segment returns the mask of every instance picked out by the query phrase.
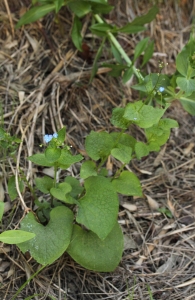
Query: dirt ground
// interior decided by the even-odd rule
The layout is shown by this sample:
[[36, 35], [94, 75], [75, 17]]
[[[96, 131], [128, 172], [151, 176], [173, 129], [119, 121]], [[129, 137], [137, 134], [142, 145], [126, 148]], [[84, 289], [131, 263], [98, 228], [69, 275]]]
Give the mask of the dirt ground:
[[[26, 299], [93, 300], [101, 299], [124, 300], [150, 300], [154, 299], [185, 300], [195, 299], [195, 192], [195, 118], [184, 111], [179, 102], [174, 100], [166, 115], [178, 121], [179, 128], [172, 130], [171, 136], [168, 142], [159, 153], [153, 153], [141, 161], [133, 160], [130, 165], [141, 181], [145, 198], [131, 197], [122, 197], [121, 202], [119, 220], [125, 236], [125, 249], [121, 263], [113, 273], [97, 273], [86, 270], [77, 264], [66, 254], [44, 269], [21, 290], [16, 299], [22, 300]], [[91, 68], [100, 40], [92, 37], [88, 30], [90, 20], [87, 16], [83, 21], [85, 27], [83, 31], [85, 50], [83, 54], [79, 53], [72, 44], [70, 34], [73, 18], [66, 8], [61, 10], [58, 24], [54, 23], [52, 14], [47, 15], [44, 19], [16, 30], [14, 27], [19, 18], [30, 5], [30, 1], [1, 0], [0, 5], [0, 96], [1, 120], [7, 130], [21, 138], [22, 142], [17, 153], [16, 162], [8, 157], [0, 162], [7, 205], [7, 209], [2, 222], [1, 230], [12, 229], [17, 227], [23, 215], [19, 198], [11, 203], [7, 191], [8, 178], [20, 167], [24, 172], [29, 182], [33, 183], [36, 175], [41, 174], [41, 170], [27, 162], [26, 158], [39, 150], [45, 133], [55, 132], [63, 126], [67, 126], [67, 140], [75, 153], [83, 153], [85, 136], [92, 130], [106, 130], [110, 132], [114, 130], [109, 120], [113, 108], [121, 106], [130, 101], [137, 100], [137, 93], [130, 88], [134, 80], [123, 86], [121, 79], [108, 76], [106, 68], [102, 69], [100, 64], [112, 60], [109, 51], [105, 49], [99, 63], [99, 71], [92, 84], [88, 85]], [[131, 36], [119, 35], [118, 40], [131, 58], [135, 45], [144, 37], [148, 36], [155, 41], [155, 50], [153, 56], [145, 70], [146, 73], [157, 72], [159, 60], [169, 64], [162, 71], [167, 74], [172, 74], [175, 70], [175, 57], [188, 40], [193, 27], [195, 7], [195, 1], [158, 0], [160, 11], [155, 21], [147, 25], [147, 31]], [[11, 300], [20, 288], [41, 266], [32, 259], [23, 255], [17, 247], [1, 244], [0, 249], [0, 299]], [[135, 17], [147, 12], [154, 1], [113, 0], [108, 2], [115, 6], [115, 10], [106, 16], [107, 20], [121, 26]], [[27, 188], [23, 198], [29, 208], [31, 205], [31, 196]], [[156, 205], [172, 213], [171, 217], [156, 210]], [[77, 168], [73, 167], [69, 172], [75, 176], [79, 173]], [[141, 139], [143, 135], [141, 131], [135, 130], [134, 135]]]

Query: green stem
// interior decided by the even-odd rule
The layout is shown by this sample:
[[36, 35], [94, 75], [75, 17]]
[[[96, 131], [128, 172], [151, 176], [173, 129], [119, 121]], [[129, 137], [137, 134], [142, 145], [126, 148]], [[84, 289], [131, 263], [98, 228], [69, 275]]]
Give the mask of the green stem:
[[[54, 176], [53, 187], [56, 187], [57, 175], [57, 171], [58, 167], [56, 166], [54, 166]], [[53, 207], [53, 202], [54, 198], [51, 194], [51, 207]]]
[[[132, 61], [131, 60], [126, 53], [114, 36], [110, 31], [107, 31], [107, 34], [111, 41], [117, 49], [121, 55], [123, 59], [124, 59], [129, 67], [132, 67], [134, 74], [137, 76], [138, 80], [142, 82], [144, 79], [140, 72], [135, 68], [135, 66], [132, 66]], [[99, 15], [95, 14], [94, 16], [97, 22], [100, 23], [104, 23], [104, 22], [100, 17]]]
[[126, 164], [122, 164], [120, 168], [117, 170], [112, 179], [113, 180], [118, 177], [123, 170]]

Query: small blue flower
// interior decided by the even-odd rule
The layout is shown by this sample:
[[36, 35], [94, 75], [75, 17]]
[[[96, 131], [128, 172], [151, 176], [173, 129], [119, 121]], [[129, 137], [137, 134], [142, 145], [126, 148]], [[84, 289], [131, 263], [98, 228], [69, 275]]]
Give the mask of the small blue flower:
[[53, 136], [54, 135], [48, 135], [46, 134], [43, 138], [46, 143], [50, 142], [52, 140]]
[[58, 136], [57, 132], [56, 134], [55, 132], [53, 135], [54, 138], [57, 138]]
[[48, 143], [49, 141], [49, 136], [48, 135], [44, 135], [43, 140], [44, 138], [44, 142]]
[[158, 91], [162, 93], [165, 89], [164, 87], [160, 87]]
[[57, 138], [58, 136], [57, 132], [56, 134], [55, 132], [52, 136], [52, 134], [47, 135], [49, 134], [44, 135], [44, 137], [43, 138], [45, 143], [46, 143], [50, 142], [53, 138]]

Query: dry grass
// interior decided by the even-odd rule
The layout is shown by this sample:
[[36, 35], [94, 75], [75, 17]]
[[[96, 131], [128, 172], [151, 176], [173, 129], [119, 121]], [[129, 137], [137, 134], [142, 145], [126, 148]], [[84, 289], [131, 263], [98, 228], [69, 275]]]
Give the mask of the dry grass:
[[[122, 300], [137, 299], [141, 300], [162, 299], [186, 300], [195, 299], [195, 267], [194, 263], [195, 233], [195, 200], [194, 193], [195, 185], [194, 124], [195, 118], [184, 112], [179, 104], [174, 102], [166, 115], [179, 121], [180, 128], [173, 131], [169, 141], [159, 154], [153, 154], [141, 162], [133, 161], [131, 167], [140, 177], [146, 199], [124, 197], [121, 201], [119, 220], [125, 235], [125, 249], [122, 261], [118, 268], [112, 274], [103, 274], [88, 271], [79, 266], [66, 254], [50, 266], [41, 271], [21, 292], [16, 298], [22, 300], [31, 295], [38, 294], [32, 299], [71, 299], [75, 300], [104, 299]], [[0, 164], [4, 175], [4, 187], [7, 191], [7, 180], [12, 173], [18, 175], [19, 167], [24, 171], [30, 183], [34, 183], [34, 178], [38, 172], [42, 172], [25, 159], [40, 150], [39, 145], [43, 142], [42, 138], [45, 133], [55, 132], [63, 126], [67, 125], [67, 140], [75, 152], [84, 154], [84, 139], [91, 130], [113, 130], [109, 120], [112, 108], [134, 100], [137, 95], [128, 85], [124, 86], [121, 81], [107, 76], [108, 69], [99, 67], [98, 74], [91, 85], [88, 85], [92, 61], [99, 44], [99, 39], [92, 39], [87, 30], [89, 19], [85, 18], [85, 43], [89, 48], [86, 60], [74, 49], [70, 37], [70, 33], [72, 21], [69, 13], [65, 9], [60, 15], [60, 26], [54, 23], [51, 14], [40, 21], [15, 31], [14, 27], [20, 15], [28, 6], [30, 1], [19, 2], [5, 0], [0, 3], [0, 95], [4, 125], [10, 132], [19, 136], [22, 140], [15, 162], [8, 158]], [[159, 14], [156, 22], [150, 24], [146, 32], [132, 37], [121, 35], [118, 39], [131, 57], [135, 45], [145, 34], [155, 40], [155, 53], [146, 71], [157, 70], [159, 59], [169, 63], [164, 71], [169, 74], [175, 70], [175, 59], [177, 54], [189, 38], [194, 6], [194, 1], [161, 1]], [[40, 268], [36, 262], [24, 255], [15, 246], [1, 245], [0, 252], [0, 299], [10, 300], [26, 280]], [[9, 195], [5, 193], [5, 202], [9, 204], [3, 219], [3, 229], [12, 229], [17, 227], [26, 210], [32, 207], [32, 198], [27, 188], [25, 194], [20, 194], [18, 199], [10, 204]], [[120, 25], [146, 11], [151, 4], [146, 1], [113, 1], [115, 8], [109, 19]], [[173, 217], [169, 218], [155, 210], [156, 205], [169, 209]], [[109, 52], [105, 50], [102, 62], [111, 60]], [[78, 172], [76, 168], [72, 168], [71, 174], [76, 176]], [[136, 137], [143, 137], [140, 131], [135, 132]]]

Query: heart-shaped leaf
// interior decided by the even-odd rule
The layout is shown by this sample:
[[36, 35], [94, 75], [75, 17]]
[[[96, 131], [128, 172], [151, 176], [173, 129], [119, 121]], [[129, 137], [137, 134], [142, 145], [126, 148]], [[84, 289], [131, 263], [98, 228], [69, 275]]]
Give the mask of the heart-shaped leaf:
[[97, 160], [101, 158], [105, 158], [105, 157], [109, 156], [110, 152], [114, 145], [114, 141], [109, 133], [105, 132], [97, 132], [91, 131], [89, 135], [87, 137], [85, 142], [85, 146], [87, 153], [93, 160]]
[[114, 108], [112, 112], [111, 122], [114, 126], [119, 128], [126, 129], [129, 127], [130, 123], [131, 122], [124, 118], [123, 117], [123, 116], [125, 112], [125, 108], [121, 108], [117, 107], [118, 108]]
[[166, 105], [165, 109], [157, 108], [151, 107], [153, 106], [146, 105], [141, 101], [136, 101], [138, 102], [126, 104], [128, 105], [126, 107], [125, 109], [124, 118], [131, 121], [142, 128], [148, 128], [155, 124], [159, 122], [160, 118], [162, 117], [169, 105]]
[[48, 176], [44, 176], [41, 178], [39, 177], [35, 178], [36, 187], [42, 192], [46, 194], [48, 194], [53, 185], [53, 179]]
[[72, 188], [70, 184], [66, 182], [61, 182], [63, 183], [58, 184], [58, 186], [54, 188], [51, 188], [50, 192], [55, 198], [60, 200], [66, 203], [73, 204], [77, 203], [77, 202], [74, 198], [69, 195], [66, 194], [69, 194], [71, 192]]
[[125, 195], [134, 196], [132, 195], [138, 196], [142, 196], [142, 191], [139, 179], [137, 177], [134, 173], [127, 171], [123, 171], [118, 178], [113, 180], [112, 183], [117, 192], [122, 194]]
[[130, 161], [131, 160], [132, 148], [126, 146], [121, 144], [119, 144], [117, 148], [113, 148], [111, 152], [112, 156], [114, 157], [123, 163], [128, 164]]
[[64, 127], [58, 131], [57, 141], [61, 144], [64, 143], [66, 135], [66, 127]]
[[[8, 183], [8, 191], [11, 201], [15, 200], [18, 195], [17, 189], [16, 188], [15, 177], [14, 175], [10, 177]], [[24, 187], [23, 181], [19, 178], [19, 188], [21, 192], [23, 191]]]
[[194, 79], [190, 79], [183, 77], [178, 77], [176, 81], [178, 85], [181, 89], [181, 90], [185, 92], [187, 96], [192, 94], [193, 91], [195, 91], [195, 81]]
[[135, 146], [135, 151], [137, 159], [139, 160], [143, 157], [148, 155], [149, 154], [149, 150], [147, 145], [145, 143], [141, 142], [137, 142]]
[[61, 149], [60, 148], [52, 147], [53, 148], [48, 147], [45, 151], [45, 155], [47, 160], [51, 163], [55, 162], [56, 161], [60, 158], [61, 153]]
[[80, 177], [84, 179], [85, 179], [91, 176], [97, 176], [96, 164], [92, 161], [85, 161], [82, 165], [80, 171]]
[[29, 251], [32, 257], [39, 263], [45, 265], [50, 264], [60, 257], [69, 245], [72, 233], [73, 221], [73, 214], [71, 210], [66, 207], [59, 206], [50, 211], [50, 219], [49, 223], [45, 226], [37, 222], [34, 216], [31, 212], [22, 220], [21, 225], [21, 229], [25, 231], [31, 232], [36, 234], [35, 238], [34, 238], [29, 241], [17, 245], [23, 253]]
[[65, 149], [62, 149], [61, 151], [61, 155], [59, 159], [58, 160], [58, 164], [61, 169], [66, 169], [68, 168], [73, 164], [82, 160], [83, 159], [82, 155], [78, 154], [79, 155], [72, 155], [69, 150]]
[[90, 231], [90, 232], [83, 230], [79, 225], [74, 225], [72, 239], [67, 251], [72, 258], [78, 263], [84, 267], [91, 270], [102, 272], [109, 272], [114, 271], [121, 259], [124, 246], [123, 235], [120, 227], [117, 222], [116, 222], [114, 227], [107, 237], [107, 238], [103, 240], [99, 239], [97, 235]]
[[67, 183], [71, 185], [72, 189], [70, 193], [70, 197], [71, 196], [74, 198], [78, 196], [80, 194], [81, 194], [84, 188], [81, 185], [79, 181], [80, 180], [78, 180], [75, 178], [71, 176], [66, 176], [65, 181]]
[[29, 157], [28, 156], [28, 160], [29, 160], [38, 165], [43, 166], [49, 167], [53, 166], [53, 163], [48, 161], [47, 158], [46, 158], [44, 153], [38, 153], [33, 155]]
[[105, 239], [112, 229], [116, 222], [117, 218], [119, 203], [117, 194], [109, 179], [101, 176], [94, 176], [87, 178], [84, 185], [85, 185], [86, 192], [85, 196], [80, 199], [79, 202], [78, 214], [76, 219], [78, 223], [85, 225], [89, 229], [98, 235], [98, 238]]

